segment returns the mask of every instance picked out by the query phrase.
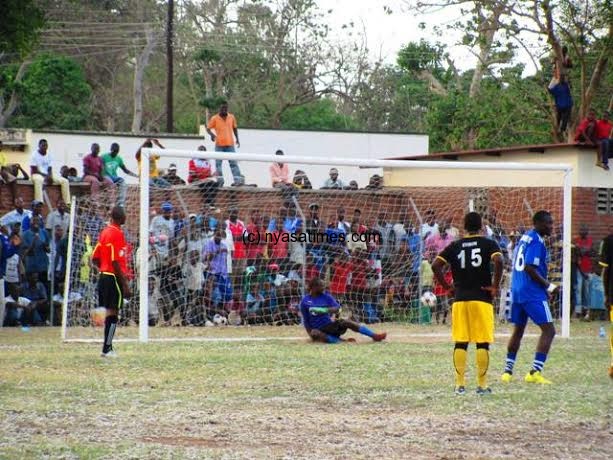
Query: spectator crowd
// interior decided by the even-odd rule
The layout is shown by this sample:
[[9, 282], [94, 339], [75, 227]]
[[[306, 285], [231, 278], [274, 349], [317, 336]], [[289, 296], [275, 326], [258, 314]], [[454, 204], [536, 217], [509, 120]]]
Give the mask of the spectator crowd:
[[[282, 150], [277, 150], [278, 161], [269, 166], [271, 188], [281, 190], [283, 205], [274, 213], [264, 213], [263, 206], [218, 203], [219, 188], [223, 187], [222, 162], [196, 157], [189, 160], [187, 181], [178, 175], [176, 162], [163, 172], [158, 169], [159, 156], [150, 154], [148, 167], [152, 190], [164, 193], [165, 201], [152, 215], [149, 231], [149, 279], [150, 323], [200, 325], [222, 321], [234, 324], [287, 324], [300, 322], [298, 305], [306, 284], [314, 277], [323, 277], [330, 291], [358, 321], [369, 322], [415, 317], [421, 293], [431, 291], [438, 297], [433, 313], [436, 321], [445, 323], [452, 298], [433, 279], [430, 265], [434, 257], [461, 234], [450, 219], [438, 219], [434, 210], [425, 210], [420, 225], [408, 218], [406, 212], [381, 209], [374, 219], [364, 219], [361, 209], [313, 202], [304, 210], [297, 207], [297, 194], [314, 187], [304, 171], [296, 170], [292, 178]], [[90, 200], [76, 212], [72, 265], [79, 292], [72, 300], [95, 298], [95, 271], [89, 259], [113, 204], [126, 205], [127, 186], [121, 174], [139, 177], [125, 166], [118, 143], [113, 143], [105, 154], [95, 142], [83, 160], [82, 178], [73, 167], [61, 167], [59, 175], [54, 175], [48, 142], [42, 138], [32, 156], [30, 173], [34, 184], [34, 197], [29, 210], [12, 187], [15, 208], [0, 218], [0, 277], [5, 280], [6, 308], [3, 324], [42, 325], [58, 319], [54, 293], [63, 293], [68, 253], [70, 182], [83, 181], [91, 184]], [[577, 316], [587, 317], [599, 289], [592, 262], [597, 251], [587, 229], [582, 227], [573, 247], [573, 303]], [[233, 152], [239, 138], [235, 120], [224, 104], [207, 126], [216, 151]], [[610, 139], [601, 137], [612, 129], [607, 114], [599, 121], [591, 111], [585, 123], [581, 123], [578, 140], [610, 149]], [[522, 228], [504, 229], [494, 213], [485, 216], [486, 234], [497, 241], [510, 261], [516, 238], [524, 232]], [[185, 206], [169, 192], [178, 187], [193, 187], [201, 192], [202, 213], [185, 215]], [[335, 167], [320, 188], [326, 190], [357, 190], [357, 181], [343, 179]], [[43, 185], [59, 184], [63, 195], [44, 218]], [[140, 264], [136, 237], [128, 234], [129, 278], [134, 282]], [[11, 185], [19, 173], [28, 178], [27, 172], [10, 165], [3, 159], [3, 180]], [[554, 263], [561, 273], [561, 235], [550, 240]], [[146, 139], [135, 154], [140, 172], [142, 148], [165, 148], [157, 139]], [[246, 185], [237, 162], [229, 161], [235, 186]], [[383, 177], [373, 174], [365, 190], [382, 190]], [[138, 318], [133, 309], [123, 317], [127, 320]]]

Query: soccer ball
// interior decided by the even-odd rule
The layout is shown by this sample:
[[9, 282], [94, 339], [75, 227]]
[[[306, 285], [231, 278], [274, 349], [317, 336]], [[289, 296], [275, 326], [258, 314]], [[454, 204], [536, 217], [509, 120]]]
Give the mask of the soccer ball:
[[420, 299], [422, 304], [423, 305], [428, 307], [431, 308], [435, 306], [437, 301], [437, 297], [431, 291], [427, 291], [422, 294], [422, 295]]
[[92, 309], [91, 312], [91, 318], [92, 324], [96, 327], [100, 327], [104, 326], [105, 322], [106, 314], [106, 309], [103, 307], [97, 307], [99, 308]]
[[215, 314], [213, 318], [213, 323], [217, 326], [222, 325], [226, 325], [227, 323], [227, 318], [221, 315], [217, 314]]

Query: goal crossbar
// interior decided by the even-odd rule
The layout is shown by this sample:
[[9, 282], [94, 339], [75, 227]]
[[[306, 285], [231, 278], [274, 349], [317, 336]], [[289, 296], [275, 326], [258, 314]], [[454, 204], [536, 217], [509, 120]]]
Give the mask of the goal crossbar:
[[[283, 163], [293, 164], [297, 163], [319, 165], [349, 166], [366, 168], [429, 169], [484, 170], [546, 171], [563, 173], [563, 255], [563, 286], [570, 286], [571, 280], [570, 274], [572, 191], [572, 173], [573, 169], [571, 165], [558, 163], [542, 164], [512, 162], [506, 163], [404, 160], [358, 159], [339, 158], [331, 155], [327, 157], [293, 156], [283, 156]], [[224, 152], [194, 151], [175, 149], [141, 148], [141, 155], [140, 184], [140, 196], [141, 210], [139, 219], [139, 241], [141, 264], [146, 266], [149, 256], [149, 217], [148, 212], [142, 212], [143, 209], [148, 210], [150, 197], [149, 190], [149, 159], [152, 154], [161, 157], [190, 158], [199, 158], [211, 160], [228, 160], [270, 163], [278, 162], [279, 158], [275, 155], [238, 152]], [[148, 275], [147, 270], [140, 268], [139, 273], [139, 342], [149, 342], [148, 319], [149, 310], [148, 296], [141, 293], [148, 293]], [[570, 289], [563, 289], [562, 310], [562, 337], [570, 337]]]

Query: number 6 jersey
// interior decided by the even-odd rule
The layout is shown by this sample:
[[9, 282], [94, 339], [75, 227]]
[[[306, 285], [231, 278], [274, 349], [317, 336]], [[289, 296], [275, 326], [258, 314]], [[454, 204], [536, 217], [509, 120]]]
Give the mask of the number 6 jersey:
[[543, 239], [536, 230], [532, 229], [521, 237], [514, 252], [512, 282], [511, 283], [513, 302], [521, 303], [548, 300], [548, 295], [545, 288], [531, 278], [525, 270], [526, 265], [530, 265], [535, 267], [537, 272], [545, 279], [547, 279], [547, 250]]
[[494, 241], [479, 235], [469, 235], [448, 245], [437, 257], [450, 265], [454, 281], [455, 301], [470, 301], [477, 300], [492, 303], [491, 294], [481, 288], [492, 285], [492, 279], [491, 260], [494, 255], [501, 254], [498, 244]]

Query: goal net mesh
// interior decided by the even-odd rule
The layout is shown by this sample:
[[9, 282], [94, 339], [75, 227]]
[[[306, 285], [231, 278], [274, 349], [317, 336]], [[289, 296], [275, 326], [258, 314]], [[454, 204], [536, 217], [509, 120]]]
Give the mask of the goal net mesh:
[[[550, 280], [562, 282], [562, 222], [563, 200], [562, 176], [559, 172], [559, 187], [452, 187], [433, 178], [431, 186], [380, 186], [376, 178], [369, 183], [361, 179], [359, 190], [321, 189], [322, 181], [313, 181], [313, 189], [299, 188], [277, 189], [251, 186], [248, 175], [243, 186], [219, 186], [216, 180], [168, 187], [151, 184], [149, 206], [141, 206], [138, 185], [129, 186], [125, 206], [127, 219], [124, 230], [128, 244], [128, 276], [134, 295], [122, 307], [118, 337], [137, 338], [140, 300], [138, 277], [141, 269], [148, 272], [149, 338], [206, 335], [224, 326], [289, 325], [301, 324], [299, 304], [309, 279], [321, 276], [329, 292], [342, 304], [341, 315], [364, 323], [397, 322], [420, 324], [449, 323], [452, 298], [434, 281], [430, 265], [437, 253], [463, 234], [463, 216], [471, 209], [483, 215], [484, 234], [499, 243], [506, 262], [502, 293], [494, 303], [500, 322], [508, 318], [512, 248], [523, 232], [531, 228], [531, 215], [542, 208], [552, 212], [555, 224], [554, 234], [548, 238]], [[91, 262], [91, 253], [117, 199], [113, 189], [94, 199], [87, 196], [77, 198], [68, 296], [66, 339], [101, 339], [97, 292], [97, 273]], [[149, 260], [141, 260], [138, 246], [140, 209], [149, 209]], [[347, 185], [354, 178], [364, 178], [382, 171], [338, 166], [339, 176]], [[475, 185], [488, 171], [457, 171], [458, 175], [473, 177]], [[251, 169], [268, 178], [268, 164], [253, 162]], [[552, 299], [552, 314], [561, 317], [561, 296]], [[535, 185], [547, 173], [531, 171], [516, 174], [533, 177]], [[309, 165], [289, 165], [292, 173], [298, 168], [309, 174]], [[188, 164], [186, 159], [164, 158], [168, 162]], [[419, 173], [426, 177], [432, 172], [426, 169]], [[239, 162], [245, 171], [248, 162]]]

